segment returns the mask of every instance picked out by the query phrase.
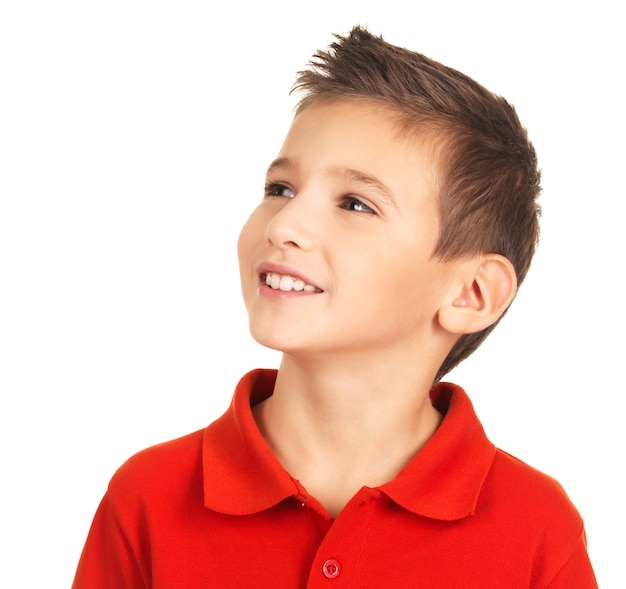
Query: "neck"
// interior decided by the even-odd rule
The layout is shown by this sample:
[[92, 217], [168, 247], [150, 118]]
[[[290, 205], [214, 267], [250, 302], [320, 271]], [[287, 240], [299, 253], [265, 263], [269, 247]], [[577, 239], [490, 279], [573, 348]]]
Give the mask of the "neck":
[[391, 371], [382, 366], [362, 363], [352, 367], [345, 362], [304, 361], [285, 355], [281, 364], [273, 395], [254, 409], [259, 429], [285, 469], [325, 506], [331, 515], [336, 515], [349, 499], [363, 486], [378, 486], [393, 479], [434, 433], [440, 421], [440, 416], [430, 403], [429, 395], [433, 374], [421, 374], [415, 368]]

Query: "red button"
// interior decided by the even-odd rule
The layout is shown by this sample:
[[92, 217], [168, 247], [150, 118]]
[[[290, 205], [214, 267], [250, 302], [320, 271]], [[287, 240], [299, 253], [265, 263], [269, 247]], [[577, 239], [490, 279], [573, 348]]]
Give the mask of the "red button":
[[334, 559], [329, 559], [325, 561], [322, 567], [323, 573], [327, 578], [332, 579], [336, 578], [340, 573], [340, 566], [338, 561]]

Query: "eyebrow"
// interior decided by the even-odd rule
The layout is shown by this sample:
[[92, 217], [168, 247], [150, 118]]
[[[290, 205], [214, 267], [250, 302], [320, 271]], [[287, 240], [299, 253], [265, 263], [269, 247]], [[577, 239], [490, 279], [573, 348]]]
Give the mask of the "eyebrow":
[[[383, 201], [397, 209], [397, 204], [390, 189], [384, 183], [373, 176], [352, 168], [335, 167], [328, 170], [329, 174], [335, 176], [343, 178], [349, 181], [358, 183], [374, 190]], [[286, 157], [280, 157], [273, 161], [268, 168], [267, 175], [278, 170], [290, 170], [297, 167], [297, 163]]]
[[288, 158], [284, 157], [281, 157], [274, 160], [269, 166], [267, 170], [266, 174], [269, 174], [274, 171], [279, 170], [292, 169], [296, 167], [294, 162]]
[[397, 209], [397, 204], [393, 196], [392, 192], [384, 183], [373, 176], [352, 168], [335, 168], [329, 171], [334, 174], [343, 177], [348, 180], [364, 185], [374, 190], [383, 201]]

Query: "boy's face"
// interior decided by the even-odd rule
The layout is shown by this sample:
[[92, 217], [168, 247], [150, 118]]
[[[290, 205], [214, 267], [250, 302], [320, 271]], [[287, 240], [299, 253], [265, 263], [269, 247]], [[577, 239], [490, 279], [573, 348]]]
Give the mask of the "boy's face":
[[437, 169], [429, 142], [399, 137], [396, 120], [391, 111], [365, 101], [343, 101], [314, 104], [296, 116], [276, 160], [269, 166], [265, 196], [242, 229], [238, 247], [243, 294], [252, 335], [260, 344], [291, 354], [337, 354], [381, 351], [387, 353], [423, 350], [439, 327], [436, 315], [444, 293], [449, 291], [449, 266], [430, 257], [439, 231], [435, 185]]

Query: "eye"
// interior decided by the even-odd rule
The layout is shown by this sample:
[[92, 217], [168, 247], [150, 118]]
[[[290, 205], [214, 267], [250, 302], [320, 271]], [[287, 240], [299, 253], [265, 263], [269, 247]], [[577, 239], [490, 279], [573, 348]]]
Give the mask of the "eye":
[[341, 208], [349, 211], [353, 211], [361, 213], [371, 214], [372, 215], [376, 214], [374, 210], [356, 197], [350, 195], [343, 197], [342, 202]]
[[265, 197], [277, 197], [294, 198], [295, 194], [292, 189], [285, 185], [280, 183], [267, 183], [265, 186]]

